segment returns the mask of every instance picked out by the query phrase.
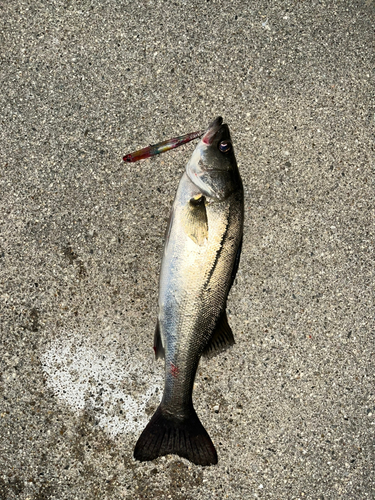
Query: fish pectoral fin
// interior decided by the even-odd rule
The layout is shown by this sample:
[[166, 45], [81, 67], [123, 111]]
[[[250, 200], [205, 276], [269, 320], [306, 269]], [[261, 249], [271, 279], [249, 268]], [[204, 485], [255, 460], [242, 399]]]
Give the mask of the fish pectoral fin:
[[215, 355], [233, 345], [234, 345], [235, 341], [232, 331], [228, 323], [227, 315], [225, 308], [219, 317], [211, 338], [208, 344], [202, 354], [209, 357]]
[[197, 245], [202, 245], [205, 240], [208, 236], [208, 222], [204, 195], [197, 195], [190, 200], [185, 210], [184, 216], [182, 219], [185, 232]]
[[154, 346], [155, 358], [156, 360], [160, 358], [163, 359], [165, 358], [165, 350], [163, 346], [160, 333], [159, 320], [157, 320], [157, 322], [154, 335]]

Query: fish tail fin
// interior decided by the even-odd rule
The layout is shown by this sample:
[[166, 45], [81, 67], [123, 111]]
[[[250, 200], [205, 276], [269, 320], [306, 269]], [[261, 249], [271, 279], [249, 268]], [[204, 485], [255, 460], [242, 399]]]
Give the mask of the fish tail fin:
[[188, 417], [183, 419], [179, 419], [164, 412], [160, 405], [137, 441], [134, 452], [134, 458], [140, 461], [149, 461], [161, 456], [169, 454], [176, 454], [187, 459], [193, 463], [206, 466], [216, 464], [218, 460], [216, 450], [207, 432], [200, 421], [193, 407], [192, 406]]

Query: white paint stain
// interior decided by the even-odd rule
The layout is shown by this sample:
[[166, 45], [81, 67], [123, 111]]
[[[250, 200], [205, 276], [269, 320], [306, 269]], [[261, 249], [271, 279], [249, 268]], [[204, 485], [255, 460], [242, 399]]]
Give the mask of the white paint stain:
[[65, 402], [76, 411], [88, 410], [93, 413], [99, 426], [113, 437], [121, 433], [138, 433], [142, 431], [150, 418], [145, 411], [148, 404], [155, 406], [160, 402], [162, 379], [156, 371], [160, 372], [156, 364], [144, 363], [125, 353], [121, 358], [112, 351], [106, 350], [101, 352], [97, 349], [83, 345], [65, 337], [51, 343], [41, 357], [42, 366], [47, 378], [47, 386], [51, 388], [58, 399]]

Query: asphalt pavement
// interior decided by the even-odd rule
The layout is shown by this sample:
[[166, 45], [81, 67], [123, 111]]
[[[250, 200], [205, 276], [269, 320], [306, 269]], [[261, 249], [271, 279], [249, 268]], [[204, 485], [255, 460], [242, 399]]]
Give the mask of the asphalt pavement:
[[[172, 499], [177, 500], [242, 499], [375, 499], [374, 267], [375, 7], [374, 0], [294, 1], [223, 1], [11, 0], [0, 5], [0, 500]], [[203, 468], [173, 455], [142, 464], [132, 459], [135, 442], [159, 402], [163, 384], [163, 364], [153, 360], [153, 335], [156, 321], [158, 278], [166, 225], [177, 185], [196, 142], [134, 165], [121, 162], [124, 153], [203, 128], [219, 114], [229, 126], [245, 190], [245, 230], [240, 267], [228, 301], [228, 316], [237, 342], [230, 350], [200, 363], [194, 394], [195, 409], [217, 448], [219, 465]]]

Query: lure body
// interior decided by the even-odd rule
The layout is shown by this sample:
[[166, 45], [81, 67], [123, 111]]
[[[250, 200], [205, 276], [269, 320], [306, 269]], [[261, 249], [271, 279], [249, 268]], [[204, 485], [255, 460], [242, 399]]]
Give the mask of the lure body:
[[198, 131], [181, 136], [157, 143], [156, 145], [151, 145], [134, 152], [128, 154], [123, 157], [123, 161], [128, 162], [135, 162], [139, 160], [148, 158], [165, 152], [178, 147], [184, 144], [200, 137], [203, 135], [204, 131]]

